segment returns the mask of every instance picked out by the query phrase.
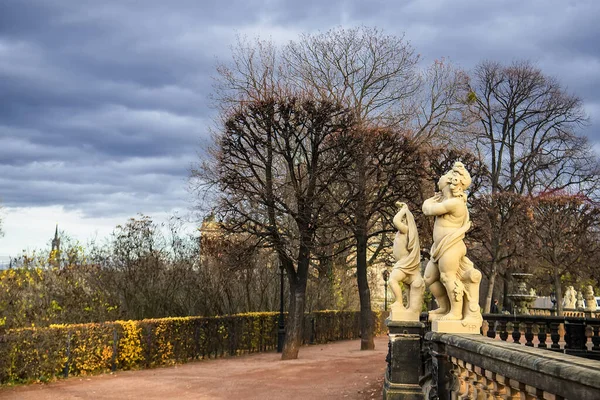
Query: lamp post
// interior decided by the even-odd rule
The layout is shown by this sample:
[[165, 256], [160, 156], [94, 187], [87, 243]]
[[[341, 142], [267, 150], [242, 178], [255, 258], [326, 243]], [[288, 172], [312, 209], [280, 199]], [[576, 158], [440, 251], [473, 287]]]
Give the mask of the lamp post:
[[284, 293], [284, 267], [282, 263], [280, 266], [280, 308], [278, 322], [278, 329], [277, 348], [277, 352], [280, 353], [282, 352], [285, 338], [285, 334], [284, 311], [284, 299], [283, 301]]
[[388, 284], [389, 275], [390, 275], [389, 271], [387, 269], [382, 272], [382, 275], [385, 283], [384, 284], [384, 311], [387, 311], [387, 305], [388, 298], [387, 294]]

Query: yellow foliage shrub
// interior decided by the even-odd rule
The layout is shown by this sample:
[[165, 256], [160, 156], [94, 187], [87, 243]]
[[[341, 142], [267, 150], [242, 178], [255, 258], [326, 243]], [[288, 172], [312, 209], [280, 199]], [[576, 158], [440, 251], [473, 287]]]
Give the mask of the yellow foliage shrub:
[[[8, 330], [0, 341], [0, 383], [46, 381], [54, 379], [58, 376], [93, 374], [114, 369], [130, 369], [174, 364], [193, 360], [272, 350], [277, 345], [278, 313], [267, 312], [215, 317], [184, 317], [70, 325], [53, 325], [47, 328], [27, 328]], [[305, 315], [304, 342], [312, 340], [322, 343], [342, 339], [359, 338], [359, 313], [348, 311], [321, 311]], [[386, 331], [384, 320], [388, 313], [374, 312], [376, 335]]]
[[117, 323], [121, 325], [122, 331], [118, 343], [117, 364], [122, 369], [131, 369], [135, 367], [144, 360], [141, 336], [141, 329], [136, 321], [117, 321]]

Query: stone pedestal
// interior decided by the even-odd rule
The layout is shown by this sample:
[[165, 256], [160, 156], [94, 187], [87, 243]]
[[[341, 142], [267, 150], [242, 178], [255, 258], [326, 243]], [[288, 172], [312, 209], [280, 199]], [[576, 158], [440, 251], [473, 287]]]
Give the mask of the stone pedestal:
[[413, 311], [406, 309], [402, 304], [395, 303], [390, 306], [390, 315], [389, 319], [393, 321], [414, 321], [418, 322], [420, 317], [420, 311]]
[[442, 320], [435, 320], [431, 322], [431, 332], [455, 333], [480, 334], [481, 329], [482, 325], [482, 321], [475, 320], [471, 321], [451, 320], [452, 321]]
[[388, 353], [386, 360], [388, 365], [385, 376], [383, 395], [384, 400], [424, 400], [424, 395], [419, 384], [419, 379], [422, 375], [423, 371], [423, 367], [421, 349], [424, 331], [424, 325], [416, 321], [392, 321], [388, 319], [386, 321], [389, 331]]

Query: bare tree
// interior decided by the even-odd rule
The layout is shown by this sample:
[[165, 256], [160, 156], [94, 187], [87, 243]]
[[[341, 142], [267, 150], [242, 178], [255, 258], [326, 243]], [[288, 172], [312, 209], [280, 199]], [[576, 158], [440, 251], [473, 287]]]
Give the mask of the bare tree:
[[[466, 96], [459, 94], [465, 85], [460, 85], [465, 78], [448, 63], [438, 61], [425, 71], [420, 71], [417, 66], [419, 57], [404, 38], [385, 34], [381, 30], [364, 26], [350, 29], [337, 28], [321, 34], [305, 34], [281, 49], [266, 41], [249, 42], [241, 38], [233, 49], [233, 63], [219, 66], [215, 89], [215, 97], [221, 111], [244, 101], [269, 98], [269, 93], [292, 93], [299, 90], [315, 97], [342, 104], [352, 111], [357, 127], [356, 134], [375, 132], [377, 128], [398, 127], [414, 141], [425, 144], [432, 138], [447, 133], [460, 119], [461, 100]], [[367, 184], [368, 166], [377, 160], [364, 148], [357, 145], [370, 142], [366, 139], [357, 141], [356, 158], [352, 166], [355, 187], [351, 191], [351, 197], [365, 207], [376, 194], [367, 193], [373, 188]], [[357, 243], [357, 280], [366, 282], [366, 241], [360, 233]], [[369, 218], [355, 217], [361, 227], [350, 227], [352, 232], [363, 232], [367, 227], [380, 231], [380, 225], [375, 229], [378, 212], [366, 208], [359, 213]], [[368, 286], [360, 289], [362, 315], [371, 319], [370, 301], [362, 297], [370, 297]], [[364, 321], [361, 347], [373, 349], [372, 334], [364, 331], [373, 324]], [[388, 206], [381, 202], [381, 209]], [[364, 233], [369, 237], [372, 231]]]
[[235, 44], [231, 49], [232, 61], [225, 63], [221, 62], [217, 64], [217, 74], [214, 78], [211, 96], [215, 108], [220, 111], [219, 115], [227, 117], [230, 112], [235, 112], [235, 107], [250, 101], [269, 101], [275, 94], [282, 95], [287, 94], [291, 96], [295, 93], [295, 88], [287, 75], [288, 69], [279, 53], [280, 49], [270, 41], [258, 39], [251, 40], [239, 35]]
[[[496, 62], [484, 61], [477, 66], [467, 87], [468, 94], [466, 98], [468, 107], [465, 116], [471, 124], [467, 137], [474, 143], [471, 147], [488, 166], [489, 195], [488, 200], [489, 211], [478, 210], [487, 215], [496, 215], [496, 220], [486, 224], [488, 245], [493, 249], [485, 262], [492, 265], [491, 271], [499, 271], [502, 275], [505, 264], [498, 264], [498, 259], [505, 258], [500, 254], [512, 254], [511, 246], [506, 247], [503, 214], [502, 209], [507, 206], [495, 194], [505, 192], [528, 196], [550, 190], [562, 189], [591, 195], [598, 185], [598, 163], [585, 138], [577, 134], [577, 129], [587, 122], [581, 99], [567, 92], [554, 78], [544, 75], [541, 70], [528, 61], [519, 61], [506, 66]], [[485, 306], [486, 311], [491, 300], [488, 296]], [[496, 279], [490, 279], [490, 285], [494, 285]], [[494, 292], [491, 286], [487, 294]]]
[[476, 146], [489, 165], [491, 192], [506, 191], [523, 194], [534, 194], [550, 189], [572, 188], [583, 190], [597, 187], [598, 164], [584, 137], [578, 136], [576, 130], [587, 122], [581, 99], [566, 92], [555, 79], [544, 75], [541, 70], [527, 61], [516, 62], [508, 66], [486, 61], [476, 67], [467, 98], [469, 105], [468, 117], [475, 125]]
[[496, 278], [503, 271], [507, 261], [516, 256], [522, 257], [527, 256], [519, 251], [524, 249], [521, 245], [522, 232], [527, 226], [527, 212], [529, 203], [523, 195], [507, 192], [499, 192], [492, 194], [484, 194], [471, 199], [474, 228], [469, 237], [479, 245], [473, 251], [473, 257], [488, 279], [488, 286], [484, 306], [484, 312], [489, 313], [493, 296]]
[[[381, 233], [381, 224], [376, 224], [382, 213], [391, 213], [393, 209], [392, 188], [407, 188], [406, 179], [394, 180], [414, 173], [414, 152], [410, 151], [407, 140], [425, 145], [434, 137], [440, 136], [462, 120], [460, 91], [465, 78], [448, 63], [438, 61], [422, 73], [417, 67], [418, 57], [408, 42], [402, 37], [387, 35], [377, 28], [358, 27], [350, 29], [337, 28], [317, 35], [305, 34], [297, 41], [290, 43], [283, 53], [291, 79], [296, 85], [319, 96], [339, 102], [353, 111], [359, 128], [355, 131], [354, 160], [346, 189], [352, 202], [343, 205], [351, 214], [346, 222], [355, 239], [357, 275], [361, 308], [361, 349], [374, 348], [371, 318], [370, 292], [367, 281], [367, 249], [369, 238]], [[404, 140], [395, 133], [391, 134], [398, 141], [382, 141], [391, 148], [383, 150], [373, 139], [387, 128], [399, 128], [410, 139]], [[385, 155], [397, 171], [375, 184], [376, 168]], [[394, 193], [396, 198], [411, 191], [401, 190]], [[390, 191], [383, 187], [382, 181], [388, 184]]]
[[453, 148], [464, 148], [464, 136], [455, 134], [465, 130], [464, 108], [465, 88], [465, 83], [468, 82], [468, 77], [462, 70], [458, 69], [446, 59], [440, 59], [433, 62], [430, 66], [420, 73], [420, 83], [418, 91], [412, 100], [410, 126], [413, 131], [413, 138], [423, 146], [433, 145]]
[[[351, 168], [339, 175], [336, 184], [333, 188], [338, 191], [331, 198], [341, 229], [349, 231], [356, 247], [356, 271], [361, 310], [361, 350], [374, 349], [373, 327], [370, 290], [368, 282], [368, 274], [369, 258], [376, 259], [380, 246], [368, 257], [369, 240], [378, 236], [385, 237], [385, 233], [394, 229], [391, 222], [395, 209], [394, 203], [400, 199], [414, 205], [411, 200], [417, 197], [419, 189], [419, 180], [423, 165], [420, 152], [412, 140], [397, 130], [379, 128], [381, 129], [359, 130], [355, 131], [349, 147], [346, 151], [352, 156]], [[380, 241], [380, 245], [385, 246], [386, 241]]]
[[315, 92], [324, 98], [331, 99], [350, 108], [354, 111], [357, 121], [378, 120], [387, 126], [407, 119], [411, 111], [406, 106], [411, 98], [419, 89], [419, 76], [416, 69], [418, 58], [411, 46], [401, 37], [385, 34], [377, 28], [358, 27], [349, 29], [337, 28], [317, 35], [303, 34], [298, 41], [290, 43], [283, 55], [290, 71], [291, 80], [298, 86], [309, 92]]
[[242, 105], [227, 118], [211, 161], [192, 173], [202, 189], [212, 186], [220, 192], [219, 218], [228, 230], [250, 233], [272, 246], [288, 275], [290, 298], [288, 324], [282, 359], [293, 359], [297, 357], [302, 338], [302, 325], [306, 296], [306, 290], [311, 253], [314, 249], [317, 227], [328, 218], [325, 207], [328, 188], [350, 161], [349, 156], [334, 150], [348, 134], [352, 125], [351, 115], [333, 102], [296, 98], [275, 98], [268, 100], [252, 101]]
[[568, 273], [572, 276], [578, 276], [581, 272], [586, 271], [590, 262], [597, 258], [600, 247], [597, 240], [600, 226], [600, 209], [592, 203], [583, 195], [567, 195], [554, 192], [540, 195], [532, 199], [531, 210], [531, 228], [528, 232], [527, 236], [532, 245], [530, 250], [533, 257], [532, 266], [542, 273], [551, 277], [558, 301], [558, 313], [562, 316], [562, 280]]

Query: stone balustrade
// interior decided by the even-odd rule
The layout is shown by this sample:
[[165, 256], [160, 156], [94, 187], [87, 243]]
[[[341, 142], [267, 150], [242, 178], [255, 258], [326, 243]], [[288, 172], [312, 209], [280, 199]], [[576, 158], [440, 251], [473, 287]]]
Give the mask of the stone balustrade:
[[530, 347], [535, 347], [600, 360], [600, 319], [580, 317], [570, 317], [523, 315], [484, 314], [484, 322], [483, 332], [487, 337], [524, 345]]
[[[571, 309], [563, 310], [563, 316], [568, 317], [575, 317], [596, 318], [600, 318], [600, 312], [595, 311], [575, 310]], [[531, 315], [540, 316], [556, 316], [556, 309], [538, 308], [529, 308], [528, 310]]]
[[424, 390], [424, 398], [435, 399], [557, 399], [600, 399], [600, 362], [578, 357], [530, 348], [477, 335], [451, 334], [427, 332], [424, 343], [427, 348], [425, 355], [425, 375], [421, 382]]
[[[431, 332], [426, 313], [422, 313], [420, 322], [388, 322], [390, 337], [390, 349], [384, 387], [384, 399], [390, 400], [423, 399], [572, 399], [600, 399], [600, 350], [600, 319], [587, 317], [485, 314], [482, 335]], [[421, 351], [416, 351], [414, 347], [421, 337]], [[414, 388], [421, 387], [420, 392]]]

